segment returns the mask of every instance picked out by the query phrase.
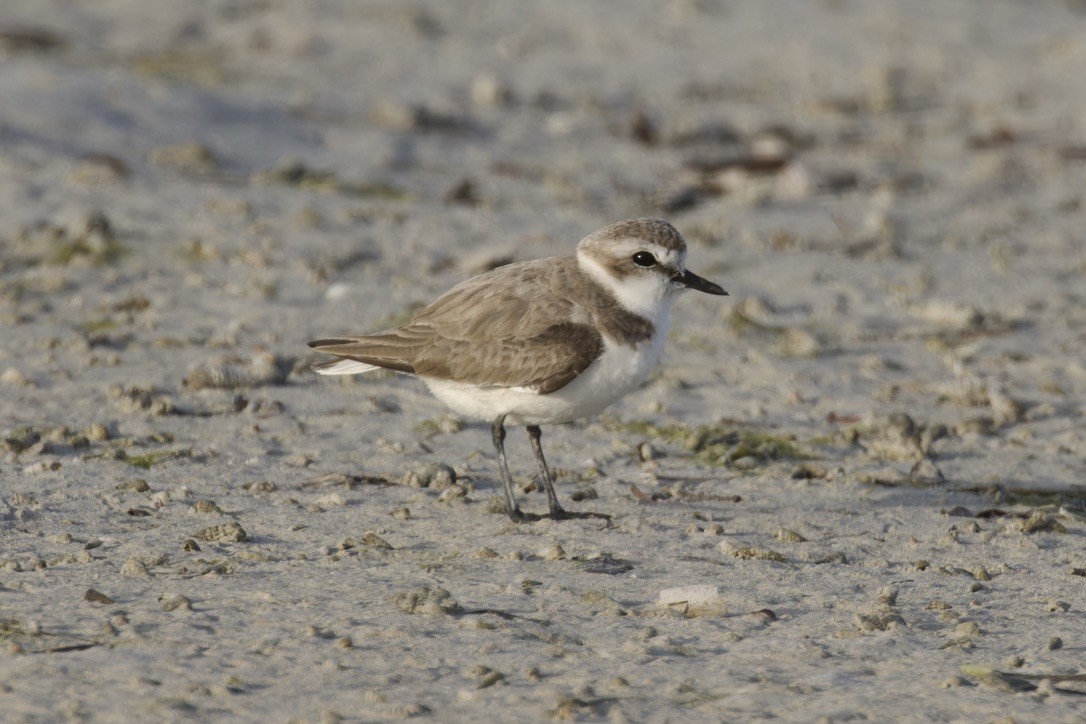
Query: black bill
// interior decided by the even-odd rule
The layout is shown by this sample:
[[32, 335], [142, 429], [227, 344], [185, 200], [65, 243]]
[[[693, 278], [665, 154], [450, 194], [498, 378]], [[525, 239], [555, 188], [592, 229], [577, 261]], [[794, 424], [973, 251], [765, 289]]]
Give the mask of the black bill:
[[718, 285], [686, 269], [681, 275], [677, 274], [671, 277], [672, 282], [693, 290], [715, 295], [728, 295], [728, 292]]

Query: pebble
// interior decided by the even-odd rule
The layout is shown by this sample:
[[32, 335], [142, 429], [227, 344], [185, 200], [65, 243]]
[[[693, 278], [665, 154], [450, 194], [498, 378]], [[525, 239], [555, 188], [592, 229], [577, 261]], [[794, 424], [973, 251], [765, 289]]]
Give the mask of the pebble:
[[323, 496], [315, 502], [321, 510], [336, 507], [343, 507], [347, 505], [348, 501], [344, 495], [338, 492], [334, 492]]
[[1004, 660], [1002, 665], [1007, 668], [1021, 668], [1025, 663], [1025, 658], [1020, 655], [1013, 655], [1008, 657]]
[[779, 562], [787, 562], [787, 557], [780, 553], [771, 549], [755, 546], [741, 546], [729, 540], [725, 540], [719, 544], [719, 548], [722, 553], [741, 559], [748, 560], [765, 560]]
[[437, 498], [438, 502], [446, 503], [463, 500], [467, 496], [469, 491], [467, 486], [461, 483], [457, 483], [446, 488], [441, 492]]
[[637, 457], [640, 462], [646, 463], [655, 461], [661, 455], [652, 444], [646, 441], [639, 444], [636, 449]]
[[971, 621], [967, 621], [956, 624], [949, 637], [956, 640], [968, 639], [977, 636], [983, 635], [983, 631], [977, 623]]
[[965, 678], [960, 676], [954, 675], [943, 680], [940, 685], [943, 688], [955, 688], [969, 685], [969, 681]]
[[718, 586], [703, 584], [690, 585], [663, 589], [658, 593], [657, 604], [663, 607], [679, 607], [686, 613], [725, 613], [726, 605]]
[[855, 621], [859, 629], [865, 631], [884, 631], [906, 625], [905, 621], [900, 615], [893, 611], [888, 609], [878, 610], [867, 613], [859, 613], [855, 614]]
[[984, 314], [975, 307], [959, 303], [942, 300], [931, 300], [921, 304], [912, 306], [907, 310], [916, 317], [945, 328], [964, 330], [973, 329], [982, 325], [984, 321]]
[[177, 610], [188, 611], [192, 611], [192, 603], [190, 599], [182, 595], [165, 595], [158, 598], [162, 611], [168, 612]]
[[86, 590], [83, 597], [85, 601], [107, 605], [111, 605], [115, 603], [115, 600], [93, 588], [91, 588]]
[[202, 363], [190, 371], [183, 381], [185, 387], [192, 390], [211, 389], [234, 389], [284, 384], [293, 368], [295, 362], [294, 358], [279, 356], [271, 352], [265, 351], [256, 353], [248, 359], [236, 356], [232, 356]]
[[554, 542], [553, 544], [544, 549], [541, 553], [542, 558], [545, 560], [553, 561], [566, 559], [566, 553], [560, 544]]
[[31, 382], [19, 369], [12, 367], [7, 369], [2, 373], [0, 373], [0, 383], [13, 386], [29, 386]]
[[393, 546], [380, 536], [372, 531], [366, 531], [363, 535], [361, 540], [364, 545], [372, 548], [376, 548], [386, 550], [392, 550]]
[[1068, 529], [1063, 524], [1056, 520], [1054, 516], [1042, 510], [1033, 510], [1027, 518], [1018, 520], [1018, 529], [1024, 533], [1029, 534], [1039, 532], [1047, 531], [1059, 533], [1067, 533]]
[[235, 522], [230, 522], [208, 527], [198, 532], [195, 537], [210, 542], [243, 542], [248, 540], [248, 535], [241, 525]]
[[149, 159], [152, 165], [190, 172], [203, 172], [215, 170], [219, 164], [215, 155], [209, 147], [199, 142], [184, 143], [157, 147], [151, 150], [149, 154]]
[[39, 461], [23, 468], [23, 474], [38, 474], [46, 472], [50, 472], [58, 470], [62, 467], [60, 462], [56, 460], [50, 461]]
[[593, 615], [605, 614], [607, 615], [624, 616], [629, 614], [629, 611], [611, 597], [604, 592], [596, 590], [589, 590], [584, 593], [581, 598], [582, 602], [591, 607]]
[[208, 500], [198, 500], [193, 506], [193, 511], [197, 513], [208, 514], [224, 514], [224, 512], [214, 501]]
[[405, 474], [400, 483], [408, 487], [431, 488], [438, 490], [443, 490], [450, 487], [456, 483], [457, 477], [455, 470], [447, 464], [442, 462], [436, 462], [413, 468]]
[[135, 558], [130, 558], [125, 562], [120, 571], [122, 576], [146, 578], [151, 576], [144, 563]]
[[462, 610], [459, 604], [446, 589], [439, 587], [425, 587], [399, 593], [394, 596], [394, 601], [398, 608], [408, 614], [446, 615], [452, 615], [458, 613]]

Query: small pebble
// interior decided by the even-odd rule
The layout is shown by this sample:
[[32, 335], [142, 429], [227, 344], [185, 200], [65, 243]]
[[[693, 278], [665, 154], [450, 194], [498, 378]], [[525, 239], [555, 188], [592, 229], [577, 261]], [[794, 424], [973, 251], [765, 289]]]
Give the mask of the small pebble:
[[200, 142], [190, 142], [173, 145], [161, 146], [152, 149], [149, 154], [149, 159], [152, 165], [171, 168], [181, 171], [192, 172], [212, 171], [218, 166], [218, 162], [210, 148]]
[[966, 678], [959, 676], [950, 676], [941, 683], [941, 688], [955, 688], [965, 686], [969, 686], [970, 682]]
[[505, 680], [505, 675], [499, 671], [491, 671], [478, 678], [477, 689], [485, 689]]
[[107, 605], [111, 605], [115, 603], [115, 600], [104, 594], [92, 588], [86, 591], [83, 596], [84, 600], [93, 603], [97, 603]]
[[141, 577], [145, 578], [150, 576], [150, 575], [144, 563], [134, 558], [130, 558], [125, 562], [120, 571], [122, 576], [131, 577]]
[[316, 501], [316, 505], [325, 510], [336, 507], [343, 507], [347, 505], [347, 500], [345, 496], [338, 492], [333, 492], [321, 497], [321, 498]]
[[130, 492], [139, 493], [148, 492], [150, 488], [146, 480], [139, 478], [134, 479], [130, 479], [116, 485], [115, 489], [120, 492]]
[[0, 383], [13, 386], [30, 386], [30, 381], [18, 368], [10, 367], [0, 374]]
[[244, 529], [236, 522], [231, 522], [209, 527], [202, 530], [196, 534], [196, 538], [211, 542], [243, 542], [248, 540], [248, 535]]
[[640, 462], [646, 463], [655, 461], [659, 454], [650, 442], [642, 442], [637, 447], [637, 456]]
[[366, 531], [362, 537], [362, 543], [367, 546], [380, 549], [388, 550], [392, 550], [393, 546], [380, 536], [372, 531]]
[[433, 488], [437, 490], [444, 490], [456, 483], [457, 477], [455, 470], [445, 463], [439, 462], [413, 468], [404, 475], [401, 484], [410, 487]]
[[859, 629], [865, 631], [885, 631], [906, 625], [904, 619], [898, 614], [888, 609], [855, 614], [855, 621]]
[[464, 484], [458, 483], [445, 488], [438, 496], [437, 502], [448, 503], [456, 501], [462, 501], [468, 495], [468, 488]]
[[893, 586], [885, 586], [878, 591], [878, 601], [881, 605], [892, 606], [896, 604], [899, 591], [897, 587]]
[[950, 638], [958, 640], [970, 638], [981, 635], [984, 633], [977, 623], [971, 621], [967, 621], [957, 624], [951, 633]]
[[164, 612], [177, 611], [175, 610], [192, 611], [192, 603], [190, 599], [181, 595], [175, 595], [171, 596], [161, 596], [159, 600], [161, 608]]
[[110, 439], [110, 434], [108, 429], [104, 424], [96, 422], [90, 425], [87, 429], [84, 434], [89, 441], [98, 442], [106, 441]]
[[462, 609], [458, 603], [447, 590], [439, 587], [425, 587], [408, 591], [401, 592], [395, 595], [394, 602], [404, 612], [410, 614], [449, 615], [459, 613]]
[[726, 605], [718, 587], [714, 585], [699, 584], [664, 589], [659, 592], [657, 600], [658, 605], [666, 607], [680, 606], [688, 613], [703, 611], [708, 612], [712, 611], [725, 612]]
[[564, 560], [566, 557], [566, 553], [560, 544], [555, 543], [543, 550], [541, 554], [544, 559], [549, 561]]
[[214, 501], [208, 500], [198, 500], [193, 506], [194, 512], [208, 514], [223, 514], [222, 510]]

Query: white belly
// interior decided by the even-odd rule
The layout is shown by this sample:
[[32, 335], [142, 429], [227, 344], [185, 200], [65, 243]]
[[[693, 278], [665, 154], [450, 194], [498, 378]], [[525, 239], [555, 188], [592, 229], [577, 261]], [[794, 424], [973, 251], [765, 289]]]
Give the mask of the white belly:
[[615, 344], [605, 339], [603, 353], [580, 375], [562, 389], [547, 395], [537, 394], [525, 388], [478, 387], [451, 381], [424, 379], [433, 394], [460, 415], [490, 422], [504, 413], [513, 424], [551, 424], [571, 421], [598, 413], [644, 383], [648, 379], [659, 360], [667, 330], [665, 326], [650, 340], [636, 348]]

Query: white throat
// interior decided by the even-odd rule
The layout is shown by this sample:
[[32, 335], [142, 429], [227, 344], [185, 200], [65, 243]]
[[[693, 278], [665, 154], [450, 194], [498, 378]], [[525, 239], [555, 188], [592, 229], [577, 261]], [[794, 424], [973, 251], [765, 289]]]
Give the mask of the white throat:
[[672, 306], [679, 290], [672, 286], [665, 277], [659, 274], [650, 274], [622, 279], [616, 279], [598, 262], [584, 254], [578, 254], [577, 258], [579, 266], [586, 274], [610, 291], [623, 308], [651, 321], [657, 329], [657, 333], [666, 333]]

